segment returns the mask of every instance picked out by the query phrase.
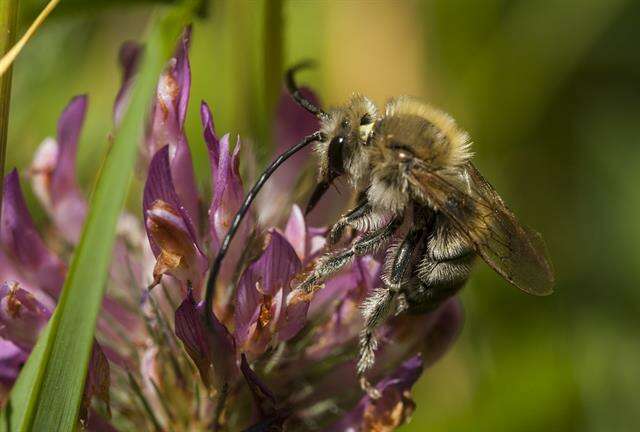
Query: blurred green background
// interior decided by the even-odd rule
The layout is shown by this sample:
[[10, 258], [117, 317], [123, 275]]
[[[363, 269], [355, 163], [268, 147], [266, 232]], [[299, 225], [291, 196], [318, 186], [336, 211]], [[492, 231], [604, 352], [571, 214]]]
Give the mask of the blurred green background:
[[[197, 112], [200, 98], [211, 103], [218, 130], [236, 132], [261, 144], [259, 155], [268, 155], [268, 113], [279, 90], [281, 68], [303, 58], [315, 58], [321, 66], [303, 78], [317, 90], [324, 104], [338, 104], [355, 91], [370, 95], [380, 104], [393, 95], [408, 94], [423, 98], [451, 113], [473, 138], [477, 165], [523, 221], [544, 235], [557, 272], [556, 294], [546, 298], [532, 298], [510, 287], [485, 266], [480, 264], [462, 295], [467, 319], [459, 343], [441, 362], [426, 372], [414, 391], [418, 409], [404, 431], [631, 431], [640, 428], [640, 335], [639, 253], [640, 233], [640, 2], [627, 0], [432, 0], [428, 1], [329, 1], [307, 2], [213, 1], [195, 25], [191, 55], [193, 78], [188, 130], [199, 178], [206, 184], [207, 166]], [[57, 117], [70, 98], [77, 93], [90, 93], [90, 107], [80, 146], [79, 176], [88, 191], [107, 145], [107, 135], [112, 126], [111, 107], [121, 78], [116, 59], [121, 42], [142, 37], [152, 6], [149, 1], [87, 2], [68, 0], [58, 9], [20, 56], [15, 66], [6, 167], [26, 168], [41, 139], [54, 134]], [[22, 31], [44, 2], [22, 1]], [[45, 220], [32, 198], [30, 203], [40, 222]], [[135, 193], [129, 205], [138, 206]]]

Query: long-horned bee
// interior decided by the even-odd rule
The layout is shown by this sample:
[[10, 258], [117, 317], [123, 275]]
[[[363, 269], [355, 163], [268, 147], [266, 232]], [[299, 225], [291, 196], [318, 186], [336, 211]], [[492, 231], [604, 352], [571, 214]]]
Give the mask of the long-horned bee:
[[[509, 283], [530, 294], [547, 295], [553, 291], [554, 275], [540, 235], [520, 224], [493, 188], [471, 163], [470, 138], [450, 116], [420, 101], [407, 97], [395, 98], [388, 102], [381, 113], [367, 97], [356, 95], [345, 105], [328, 111], [321, 110], [302, 96], [295, 83], [294, 72], [307, 65], [301, 64], [287, 71], [286, 82], [293, 99], [320, 119], [321, 129], [292, 148], [271, 164], [249, 193], [227, 236], [229, 240], [258, 190], [274, 170], [289, 156], [314, 141], [319, 159], [319, 182], [310, 199], [307, 211], [311, 211], [334, 180], [342, 177], [352, 186], [358, 199], [355, 207], [344, 214], [330, 229], [329, 244], [334, 245], [340, 241], [346, 228], [350, 226], [357, 234], [349, 246], [331, 251], [319, 259], [315, 267], [291, 294], [293, 296], [319, 289], [323, 280], [345, 267], [357, 256], [375, 253], [390, 245], [385, 257], [382, 285], [365, 300], [362, 307], [365, 325], [360, 337], [360, 348], [357, 369], [364, 387], [371, 391], [363, 374], [373, 365], [377, 343], [374, 331], [391, 313], [427, 313], [459, 291], [468, 279], [475, 257], [479, 256]], [[211, 272], [214, 278], [225, 250], [224, 244]]]
[[[458, 291], [468, 279], [475, 257], [479, 256], [507, 281], [524, 291], [536, 295], [546, 295], [552, 292], [554, 277], [540, 236], [519, 223], [490, 184], [484, 179], [472, 163], [469, 137], [450, 116], [416, 99], [401, 97], [390, 100], [380, 114], [370, 99], [356, 94], [346, 105], [325, 112], [312, 108], [321, 121], [321, 131], [325, 139], [315, 144], [320, 162], [318, 185], [311, 198], [307, 211], [311, 210], [331, 182], [342, 175], [357, 193], [358, 203], [335, 223], [330, 231], [329, 242], [336, 244], [347, 226], [359, 233], [350, 246], [326, 254], [298, 288], [307, 292], [352, 261], [358, 255], [374, 253], [391, 243], [385, 258], [382, 287], [375, 291], [362, 305], [365, 327], [361, 335], [358, 374], [363, 375], [373, 364], [376, 345], [374, 330], [390, 313], [420, 313], [432, 310]], [[289, 86], [298, 100], [300, 96], [291, 77]], [[311, 103], [304, 101], [301, 105], [308, 108]]]

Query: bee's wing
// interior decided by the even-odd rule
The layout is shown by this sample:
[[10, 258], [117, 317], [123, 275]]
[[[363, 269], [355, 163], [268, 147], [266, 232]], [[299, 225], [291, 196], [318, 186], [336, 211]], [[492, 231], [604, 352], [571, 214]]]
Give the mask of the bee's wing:
[[456, 185], [444, 177], [432, 172], [415, 172], [415, 180], [423, 192], [435, 205], [472, 243], [483, 260], [510, 283], [528, 293], [536, 295], [548, 295], [553, 291], [554, 277], [552, 268], [546, 254], [546, 248], [540, 235], [534, 231], [521, 225], [493, 188], [481, 175], [471, 163], [467, 163], [463, 168], [464, 183]]

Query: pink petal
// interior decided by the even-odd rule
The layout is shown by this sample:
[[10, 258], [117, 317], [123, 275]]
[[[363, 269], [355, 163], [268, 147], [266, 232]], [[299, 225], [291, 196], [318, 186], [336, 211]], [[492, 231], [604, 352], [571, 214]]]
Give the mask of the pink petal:
[[153, 112], [150, 134], [148, 138], [149, 152], [153, 154], [166, 145], [175, 145], [183, 135], [183, 130], [189, 98], [191, 79], [188, 52], [190, 43], [191, 29], [187, 28], [184, 32], [174, 55], [159, 80]]
[[[277, 328], [278, 332], [278, 341], [285, 341], [290, 339], [297, 335], [300, 330], [305, 326], [307, 314], [309, 307], [309, 302], [305, 302], [303, 301], [289, 306], [284, 309], [284, 314], [280, 315]], [[286, 302], [286, 296], [282, 301]]]
[[319, 361], [348, 345], [355, 341], [363, 326], [359, 305], [354, 300], [347, 298], [343, 298], [334, 308], [328, 320], [323, 324], [318, 325], [314, 330], [314, 338], [312, 342], [305, 350], [305, 355], [313, 361]]
[[87, 211], [87, 202], [78, 185], [75, 170], [78, 141], [85, 117], [87, 106], [87, 97], [83, 95], [72, 99], [59, 118], [57, 141], [45, 140], [38, 149], [31, 168], [33, 185], [38, 197], [53, 220], [58, 230], [67, 241], [76, 244], [79, 238]]
[[177, 112], [178, 116], [178, 123], [183, 127], [185, 120], [188, 106], [189, 96], [189, 92], [191, 84], [191, 74], [188, 53], [190, 46], [192, 28], [189, 26], [184, 31], [176, 51], [175, 60], [175, 64], [172, 69], [181, 90], [178, 100], [178, 108]]
[[[240, 146], [239, 141], [232, 155], [229, 151], [229, 135], [225, 134], [219, 142], [220, 147], [218, 152], [220, 156], [217, 166], [217, 176], [213, 179], [212, 192], [212, 201], [209, 210], [209, 220], [211, 232], [213, 250], [217, 251], [221, 242], [229, 228], [232, 220], [240, 206], [244, 197], [243, 187], [238, 168], [238, 155]], [[239, 231], [240, 239], [236, 239], [236, 243], [242, 243], [242, 234], [247, 231], [245, 222]]]
[[335, 351], [356, 338], [362, 328], [363, 323], [359, 307], [361, 302], [380, 282], [379, 275], [381, 264], [368, 255], [357, 259], [347, 271], [329, 280], [326, 284], [324, 289], [317, 293], [312, 300], [309, 316], [313, 319], [326, 315], [329, 310], [329, 319], [315, 330], [315, 339], [307, 349], [305, 354], [314, 359], [321, 359]]
[[176, 192], [197, 229], [200, 223], [199, 196], [194, 173], [191, 155], [184, 130], [184, 124], [189, 98], [191, 80], [188, 53], [191, 31], [190, 27], [185, 30], [177, 48], [175, 56], [171, 59], [167, 68], [160, 78], [157, 88], [156, 98], [153, 105], [151, 121], [146, 140], [149, 155], [153, 155], [167, 144], [170, 148], [169, 153], [170, 165]]
[[108, 361], [100, 345], [94, 341], [85, 384], [83, 399], [81, 407], [80, 418], [86, 421], [91, 403], [91, 398], [96, 397], [103, 401], [108, 407], [110, 403], [109, 389], [110, 383], [110, 370]]
[[241, 278], [236, 294], [236, 299], [234, 316], [235, 322], [235, 331], [234, 335], [239, 346], [243, 346], [249, 338], [251, 333], [256, 327], [259, 316], [261, 303], [262, 299], [262, 295], [253, 287], [248, 286], [246, 282]]
[[308, 232], [303, 213], [299, 206], [294, 204], [285, 228], [284, 235], [289, 242], [293, 247], [300, 260], [304, 261], [308, 254], [309, 245]]
[[[244, 192], [241, 178], [239, 172], [239, 163], [238, 158], [240, 147], [240, 142], [237, 143], [233, 153], [229, 152], [229, 135], [227, 134], [209, 147], [212, 170], [216, 175], [212, 180], [212, 198], [210, 207], [208, 211], [209, 225], [209, 230], [211, 238], [211, 253], [215, 254], [219, 249], [220, 245], [230, 226], [232, 221], [244, 198]], [[244, 248], [244, 243], [248, 236], [250, 224], [250, 214], [242, 223], [231, 246], [226, 258], [227, 264], [221, 269], [219, 280], [224, 284], [228, 284], [233, 276], [236, 266]], [[212, 157], [216, 154], [220, 155], [217, 163]]]
[[356, 259], [349, 269], [332, 278], [325, 283], [325, 288], [316, 293], [312, 300], [310, 310], [310, 315], [315, 316], [323, 313], [330, 304], [340, 300], [347, 296], [357, 298], [361, 298], [372, 291], [374, 287], [381, 283], [380, 278], [381, 264], [376, 260], [369, 256], [364, 256]]
[[6, 340], [0, 339], [0, 384], [3, 388], [0, 391], [0, 399], [5, 400], [4, 396], [8, 394], [8, 390], [11, 388], [21, 369], [28, 357], [28, 353], [21, 349], [11, 342]]
[[57, 164], [54, 170], [51, 181], [51, 192], [63, 194], [69, 190], [77, 187], [75, 172], [75, 162], [77, 151], [77, 146], [81, 129], [84, 122], [87, 105], [87, 97], [84, 95], [73, 98], [63, 112], [58, 123], [58, 131], [57, 140], [60, 147]]
[[106, 419], [102, 416], [102, 414], [92, 410], [89, 415], [86, 425], [86, 430], [93, 432], [118, 432], [118, 430]]
[[270, 230], [270, 240], [262, 256], [249, 267], [246, 272], [253, 276], [255, 283], [260, 284], [260, 291], [265, 294], [273, 296], [280, 290], [285, 291], [285, 297], [290, 290], [290, 280], [301, 270], [301, 264], [293, 248], [283, 236], [275, 230]]
[[207, 148], [210, 160], [212, 184], [212, 190], [214, 190], [215, 184], [217, 177], [218, 168], [220, 156], [220, 142], [216, 134], [212, 113], [207, 103], [202, 100], [201, 105], [200, 112], [203, 129], [203, 135]]
[[251, 368], [246, 357], [243, 353], [241, 359], [241, 366], [240, 368], [251, 393], [254, 402], [252, 420], [256, 424], [247, 430], [262, 430], [266, 431], [277, 430], [282, 430], [282, 424], [287, 417], [278, 410], [276, 398], [272, 391], [268, 387]]
[[309, 226], [302, 211], [298, 205], [294, 204], [285, 228], [284, 234], [287, 239], [293, 246], [302, 262], [306, 263], [317, 257], [324, 247], [326, 243], [326, 228], [321, 228]]
[[[285, 306], [286, 298], [291, 289], [290, 285], [292, 278], [301, 270], [301, 263], [293, 248], [282, 235], [271, 229], [269, 243], [260, 257], [246, 268], [240, 279], [236, 293], [236, 307], [235, 312], [236, 338], [240, 346], [244, 345], [250, 338], [250, 332], [260, 326], [261, 331], [266, 333], [282, 331], [279, 340], [285, 340], [291, 338], [304, 326], [308, 304], [302, 303], [289, 308]], [[261, 351], [265, 346], [255, 347], [255, 351]], [[266, 316], [260, 317], [261, 307]]]
[[122, 83], [115, 100], [113, 110], [114, 124], [117, 126], [121, 123], [122, 117], [129, 102], [131, 87], [135, 75], [137, 71], [139, 62], [143, 49], [141, 45], [132, 41], [126, 41], [121, 47], [119, 53], [119, 62], [122, 69]]
[[224, 325], [216, 317], [211, 311], [212, 328], [210, 329], [206, 322], [205, 312], [203, 303], [197, 305], [190, 291], [185, 299], [175, 312], [175, 335], [183, 342], [187, 352], [199, 370], [202, 380], [207, 386], [214, 385], [219, 389], [222, 384], [230, 381], [237, 372], [235, 360], [235, 344], [233, 338]]
[[367, 395], [363, 396], [354, 409], [348, 412], [337, 422], [324, 431], [329, 432], [348, 431], [361, 432], [370, 431], [377, 424], [383, 424], [391, 430], [404, 423], [406, 415], [402, 412], [406, 410], [410, 413], [413, 409], [414, 405], [408, 395], [411, 389], [422, 373], [423, 369], [423, 361], [420, 355], [416, 355], [403, 363], [399, 368], [388, 377], [380, 381], [375, 387], [382, 396], [376, 400]]
[[[178, 211], [180, 221], [195, 244], [197, 238], [193, 224], [189, 215], [181, 204], [180, 200], [175, 190], [169, 163], [169, 147], [167, 146], [156, 153], [153, 158], [149, 167], [149, 171], [144, 190], [143, 197], [143, 219], [146, 219], [147, 212], [150, 210], [155, 201], [162, 200], [174, 209]], [[150, 238], [151, 248], [157, 256], [159, 252], [158, 246]]]
[[0, 241], [5, 251], [12, 259], [15, 266], [14, 270], [19, 270], [24, 279], [55, 298], [60, 290], [64, 281], [65, 265], [46, 246], [36, 229], [28, 210], [21, 191], [18, 173], [15, 169], [5, 177], [0, 232]]
[[5, 282], [0, 287], [0, 337], [10, 341], [25, 351], [30, 351], [33, 347], [41, 330], [44, 328], [51, 314], [33, 295], [19, 287], [16, 282]]
[[[187, 276], [197, 290], [207, 267], [207, 259], [199, 244], [194, 226], [188, 213], [182, 204], [175, 190], [169, 163], [169, 147], [167, 146], [156, 153], [151, 162], [148, 175], [143, 194], [143, 216], [151, 248], [157, 258], [161, 252], [161, 246], [158, 242], [165, 238], [158, 235], [160, 234], [171, 237], [180, 244], [185, 252], [184, 259], [191, 258], [186, 255], [193, 255], [193, 262], [189, 261], [184, 263], [194, 271]], [[171, 231], [159, 233], [155, 232], [151, 229], [150, 221], [154, 221], [157, 226], [161, 221], [163, 226], [170, 227]], [[174, 275], [186, 283], [185, 278], [178, 275]]]

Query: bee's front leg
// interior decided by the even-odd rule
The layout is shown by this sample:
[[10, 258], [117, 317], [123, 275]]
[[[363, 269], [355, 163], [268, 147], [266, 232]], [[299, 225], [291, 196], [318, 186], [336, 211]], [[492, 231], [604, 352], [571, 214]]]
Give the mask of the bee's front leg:
[[368, 201], [364, 200], [351, 210], [341, 216], [338, 220], [331, 228], [328, 237], [328, 241], [329, 245], [335, 245], [342, 237], [344, 230], [347, 226], [359, 225], [356, 229], [362, 231], [366, 230], [357, 228], [367, 225], [362, 221], [366, 221], [372, 214], [372, 208]]
[[313, 290], [313, 286], [323, 281], [328, 277], [337, 272], [343, 268], [352, 261], [354, 257], [368, 254], [374, 252], [387, 243], [390, 238], [402, 223], [402, 218], [395, 218], [385, 225], [364, 235], [353, 243], [349, 248], [327, 254], [320, 258], [316, 267], [311, 273], [294, 291], [300, 290], [304, 293], [309, 293]]

